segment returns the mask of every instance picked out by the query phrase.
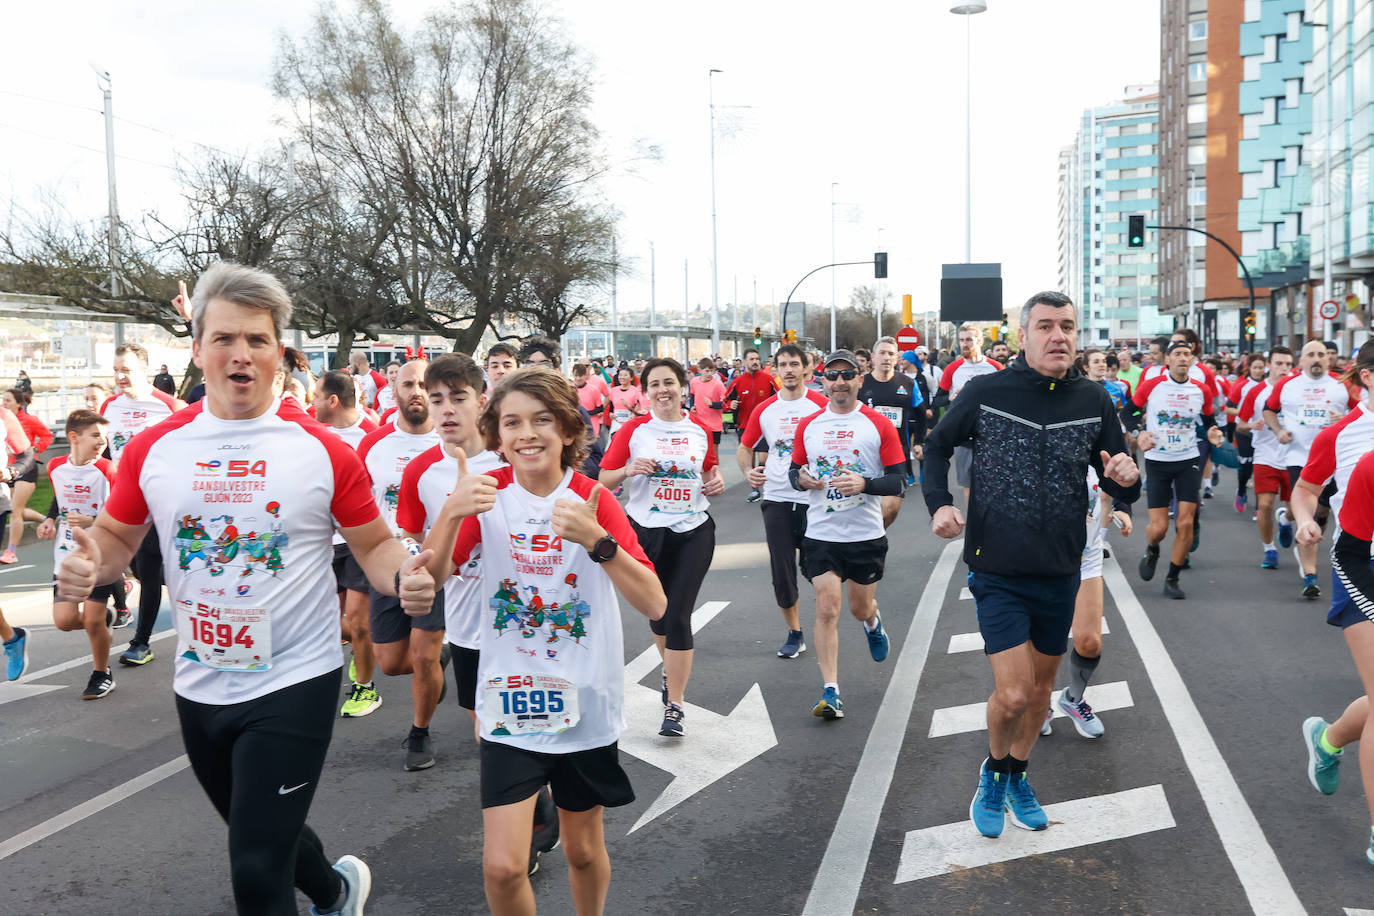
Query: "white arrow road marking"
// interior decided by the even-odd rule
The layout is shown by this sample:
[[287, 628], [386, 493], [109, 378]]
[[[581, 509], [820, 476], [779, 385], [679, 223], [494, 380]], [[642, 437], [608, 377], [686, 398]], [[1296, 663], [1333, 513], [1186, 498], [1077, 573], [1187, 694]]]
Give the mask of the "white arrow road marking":
[[[972, 651], [981, 651], [984, 647], [984, 641], [980, 632], [952, 634], [948, 644], [947, 654]], [[1107, 635], [1111, 632], [1105, 616], [1102, 620], [1101, 635]]]
[[1374, 916], [1374, 910], [1366, 909], [1344, 908], [1344, 912], [1345, 916]]
[[1005, 861], [1119, 839], [1176, 827], [1162, 786], [1154, 785], [1111, 794], [1091, 797], [1043, 806], [1052, 826], [1042, 831], [1025, 831], [1009, 824], [1000, 838], [992, 839], [979, 835], [967, 819], [946, 825], [908, 832], [905, 837], [894, 885]]
[[164, 764], [146, 772], [0, 843], [0, 861], [97, 813], [187, 768], [189, 764], [188, 756], [182, 755]]
[[[934, 738], [985, 730], [987, 726], [986, 714], [986, 702], [937, 709], [933, 714], [928, 737]], [[1133, 701], [1127, 682], [1109, 682], [1098, 685], [1089, 685], [1084, 698], [1096, 712], [1132, 707]], [[1056, 704], [1063, 690], [1055, 690], [1052, 695], [1050, 708], [1054, 710], [1054, 718], [1065, 717]]]
[[1302, 914], [1306, 912], [1194, 702], [1192, 695], [1153, 625], [1127, 581], [1115, 557], [1104, 558], [1103, 577], [1139, 655], [1192, 776], [1253, 911], [1265, 914]]
[[[647, 726], [661, 720], [663, 709], [659, 690], [637, 683], [660, 665], [657, 649], [652, 645], [625, 666], [625, 715], [631, 726], [620, 739], [620, 749], [675, 777], [629, 830], [631, 834], [680, 803], [778, 744], [758, 683], [753, 684], [733, 710], [727, 716], [689, 703], [684, 704], [685, 722], [692, 732], [686, 740], [656, 736]], [[726, 601], [705, 602], [692, 616], [692, 632], [697, 632], [729, 605]]]
[[971, 600], [973, 597], [969, 588], [965, 587], [960, 589], [959, 600]]
[[63, 689], [63, 685], [39, 685], [24, 683], [6, 683], [0, 686], [0, 706], [14, 701]]
[[803, 916], [828, 916], [854, 913], [884, 803], [888, 795], [941, 608], [964, 541], [960, 539], [945, 545], [920, 599], [856, 769], [803, 910]]

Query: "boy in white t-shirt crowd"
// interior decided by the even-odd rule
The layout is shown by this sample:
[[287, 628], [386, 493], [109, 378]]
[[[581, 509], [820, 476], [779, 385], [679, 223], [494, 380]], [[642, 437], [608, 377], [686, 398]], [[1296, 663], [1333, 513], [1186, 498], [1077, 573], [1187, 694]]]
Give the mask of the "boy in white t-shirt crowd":
[[459, 472], [440, 518], [462, 517], [453, 551], [437, 525], [426, 542], [436, 553], [432, 570], [441, 581], [468, 564], [480, 544], [482, 612], [476, 706], [481, 735], [480, 759], [484, 833], [483, 866], [487, 902], [494, 914], [534, 913], [535, 903], [528, 875], [533, 813], [540, 788], [551, 784], [577, 912], [602, 913], [610, 882], [610, 861], [603, 841], [602, 808], [633, 802], [634, 793], [618, 758], [617, 740], [623, 729], [623, 644], [617, 592], [650, 620], [662, 617], [668, 601], [620, 505], [596, 483], [578, 473], [589, 439], [574, 387], [554, 370], [532, 366], [509, 374], [497, 385], [479, 422], [488, 448], [499, 452], [512, 466], [483, 475]]

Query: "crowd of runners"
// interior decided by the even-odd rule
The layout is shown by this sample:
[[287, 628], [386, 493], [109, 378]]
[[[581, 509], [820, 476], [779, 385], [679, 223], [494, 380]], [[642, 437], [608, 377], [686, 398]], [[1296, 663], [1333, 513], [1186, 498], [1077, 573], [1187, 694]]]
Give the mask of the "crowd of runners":
[[[177, 634], [173, 688], [186, 751], [201, 787], [228, 824], [230, 879], [239, 913], [295, 913], [295, 888], [321, 913], [362, 914], [372, 881], [366, 863], [348, 854], [331, 863], [307, 821], [336, 719], [368, 716], [385, 702], [375, 672], [410, 677], [411, 723], [398, 748], [398, 766], [420, 772], [437, 763], [429, 724], [451, 685], [479, 743], [485, 892], [493, 913], [532, 913], [539, 855], [563, 844], [576, 911], [601, 913], [611, 878], [601, 811], [635, 799], [616, 746], [627, 726], [688, 742], [695, 726], [685, 714], [694, 656], [691, 618], [717, 542], [710, 504], [725, 493], [720, 450], [729, 447], [761, 516], [784, 660], [814, 652], [820, 672], [812, 716], [844, 718], [838, 651], [845, 601], [874, 663], [889, 655], [879, 596], [889, 548], [886, 531], [919, 485], [937, 537], [960, 537], [994, 687], [970, 820], [980, 834], [999, 837], [1007, 819], [1030, 831], [1050, 828], [1027, 773], [1031, 750], [1058, 710], [1085, 739], [1106, 733], [1085, 692], [1100, 662], [1105, 531], [1133, 534], [1132, 506], [1144, 491], [1147, 510], [1135, 573], [1152, 583], [1172, 526], [1162, 594], [1183, 601], [1190, 555], [1203, 541], [1202, 505], [1220, 491], [1220, 468], [1235, 469], [1234, 511], [1254, 515], [1260, 568], [1294, 570], [1293, 599], [1318, 600], [1317, 551], [1334, 517], [1330, 622], [1342, 628], [1366, 690], [1374, 679], [1374, 465], [1362, 459], [1374, 444], [1366, 392], [1374, 382], [1374, 342], [1345, 359], [1322, 341], [1234, 358], [1203, 358], [1197, 334], [1185, 328], [1137, 353], [1077, 349], [1077, 307], [1060, 293], [1037, 293], [1022, 307], [1017, 352], [964, 325], [954, 354], [900, 351], [892, 337], [823, 355], [793, 343], [733, 360], [580, 360], [565, 369], [558, 344], [543, 338], [372, 368], [365, 353], [315, 378], [302, 355], [281, 343], [292, 305], [277, 279], [255, 270], [222, 262], [179, 299], [204, 381], [180, 400], [137, 343], [116, 349], [112, 390], [94, 384], [64, 422], [68, 454], [46, 461], [52, 504], [29, 506], [52, 434], [25, 409], [33, 392], [23, 383], [3, 395], [5, 453], [0, 564], [13, 562], [27, 521], [54, 544], [53, 624], [86, 633], [95, 664], [81, 699], [101, 700], [115, 689], [111, 630], [135, 625], [119, 666], [146, 666], [165, 586]], [[644, 617], [662, 661], [662, 722], [624, 721], [622, 600]], [[1301, 726], [1313, 787], [1335, 792], [1343, 750], [1369, 727], [1367, 698], [1360, 696], [1330, 725], [1315, 715]], [[23, 676], [31, 635], [0, 617], [9, 681]], [[1365, 746], [1366, 797], [1374, 799], [1374, 741]], [[811, 586], [805, 627], [799, 573]]]

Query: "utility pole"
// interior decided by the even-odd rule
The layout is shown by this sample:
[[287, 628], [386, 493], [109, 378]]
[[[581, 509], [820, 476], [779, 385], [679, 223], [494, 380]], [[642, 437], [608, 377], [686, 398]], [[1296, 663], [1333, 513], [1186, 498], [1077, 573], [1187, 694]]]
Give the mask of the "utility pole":
[[[836, 283], [835, 276], [832, 270], [832, 284], [830, 308], [831, 330], [829, 351], [833, 352], [836, 348], [836, 323], [837, 319], [836, 298]], [[835, 189], [838, 183], [832, 181], [830, 206], [831, 212], [831, 263], [836, 262], [835, 194]]]
[[715, 151], [713, 75], [723, 71], [711, 68], [708, 73], [708, 97], [710, 112], [710, 164], [711, 188], [712, 257], [711, 261], [712, 293], [711, 323], [712, 341], [711, 345], [714, 353], [719, 353], [720, 347], [718, 312], [718, 259], [715, 166]]
[[[98, 85], [102, 92], [105, 126], [108, 196], [108, 223], [107, 240], [108, 248], [110, 297], [117, 298], [120, 294], [118, 271], [119, 221], [116, 188], [116, 174], [114, 144], [114, 124], [112, 108], [112, 80], [108, 71], [104, 71], [92, 63], [92, 69], [97, 73]], [[115, 342], [117, 347], [123, 343], [124, 324], [118, 321], [115, 326]]]

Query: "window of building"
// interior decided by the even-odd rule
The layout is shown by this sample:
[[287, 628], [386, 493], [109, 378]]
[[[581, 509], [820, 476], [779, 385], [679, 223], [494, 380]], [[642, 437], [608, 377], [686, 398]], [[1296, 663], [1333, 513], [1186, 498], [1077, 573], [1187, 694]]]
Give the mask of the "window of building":
[[1303, 20], [1303, 11], [1294, 11], [1288, 13], [1286, 18], [1287, 32], [1285, 37], [1288, 42], [1295, 42], [1301, 40]]
[[1189, 64], [1189, 79], [1192, 81], [1205, 81], [1207, 77], [1207, 68], [1205, 62], [1195, 62]]
[[1370, 51], [1367, 47], [1355, 57], [1352, 68], [1354, 87], [1353, 107], [1356, 112], [1370, 103], [1370, 76], [1371, 72], [1370, 59]]
[[1187, 121], [1190, 123], [1206, 123], [1207, 119], [1207, 108], [1205, 100], [1190, 102], [1188, 109]]
[[1199, 186], [1195, 182], [1188, 194], [1188, 201], [1190, 206], [1204, 206], [1206, 203], [1206, 189], [1205, 185]]
[[1285, 81], [1285, 106], [1289, 108], [1294, 108], [1298, 106], [1300, 102], [1302, 90], [1302, 78], [1293, 78]]
[[1278, 101], [1277, 97], [1269, 97], [1262, 99], [1261, 125], [1272, 125], [1277, 123]]
[[1264, 39], [1262, 62], [1266, 63], [1273, 62], [1278, 60], [1279, 35], [1266, 35]]
[[1251, 140], [1258, 139], [1262, 122], [1262, 114], [1246, 114], [1242, 116], [1242, 139]]
[[1301, 163], [1301, 146], [1291, 146], [1285, 148], [1285, 156], [1282, 174], [1286, 176], [1292, 176], [1297, 174], [1299, 166]]
[[1190, 21], [1189, 28], [1189, 36], [1190, 40], [1206, 40], [1208, 33], [1207, 20]]
[[1244, 19], [1247, 21], [1256, 21], [1261, 19], [1261, 0], [1245, 0], [1244, 5]]
[[1257, 197], [1261, 184], [1261, 175], [1257, 172], [1247, 172], [1241, 174], [1242, 182], [1242, 197], [1252, 199]]
[[1299, 233], [1299, 214], [1294, 213], [1286, 215], [1284, 221], [1278, 230], [1278, 241], [1281, 243], [1290, 242], [1294, 242], [1298, 239]]
[[1188, 165], [1205, 165], [1207, 161], [1207, 154], [1205, 145], [1200, 142], [1195, 144], [1190, 144], [1188, 148], [1187, 161]]
[[1248, 55], [1243, 60], [1243, 80], [1251, 82], [1258, 81], [1261, 75], [1261, 61], [1258, 55]]
[[1261, 171], [1260, 188], [1272, 188], [1277, 186], [1277, 168], [1278, 160], [1262, 160], [1260, 164], [1261, 166]]

